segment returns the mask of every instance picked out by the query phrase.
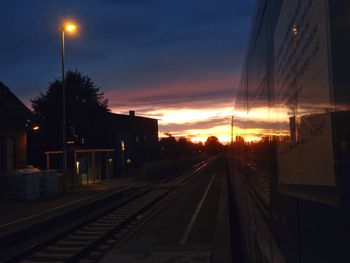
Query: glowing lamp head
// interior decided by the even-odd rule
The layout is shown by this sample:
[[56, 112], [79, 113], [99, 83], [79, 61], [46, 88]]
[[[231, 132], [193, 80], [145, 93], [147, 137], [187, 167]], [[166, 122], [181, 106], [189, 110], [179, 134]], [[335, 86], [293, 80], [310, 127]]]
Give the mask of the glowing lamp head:
[[67, 32], [74, 33], [76, 31], [77, 27], [75, 24], [71, 23], [68, 23], [64, 25], [63, 30]]

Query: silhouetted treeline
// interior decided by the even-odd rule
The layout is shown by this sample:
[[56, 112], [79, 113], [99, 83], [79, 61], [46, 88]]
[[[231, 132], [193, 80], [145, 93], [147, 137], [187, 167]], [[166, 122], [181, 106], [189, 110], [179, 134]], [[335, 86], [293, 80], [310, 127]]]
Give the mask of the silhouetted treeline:
[[205, 150], [208, 156], [214, 156], [219, 155], [224, 153], [226, 149], [226, 147], [220, 143], [219, 139], [215, 136], [211, 136], [209, 137], [208, 137], [204, 145]]
[[208, 138], [204, 145], [202, 142], [196, 143], [191, 142], [188, 138], [182, 137], [177, 139], [170, 134], [166, 133], [167, 137], [160, 139], [160, 145], [161, 155], [163, 159], [175, 159], [182, 158], [191, 157], [199, 155], [205, 155], [210, 156], [219, 155], [225, 152], [225, 146], [220, 143], [217, 137], [213, 136], [208, 137]]

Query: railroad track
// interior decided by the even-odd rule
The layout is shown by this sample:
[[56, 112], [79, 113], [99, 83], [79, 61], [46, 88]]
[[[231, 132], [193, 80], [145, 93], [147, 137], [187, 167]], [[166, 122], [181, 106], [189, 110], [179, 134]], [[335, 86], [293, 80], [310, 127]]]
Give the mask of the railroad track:
[[13, 262], [25, 262], [27, 263], [36, 262], [95, 262], [99, 259], [112, 247], [117, 243], [122, 241], [132, 229], [136, 228], [138, 224], [142, 223], [148, 216], [163, 205], [172, 195], [173, 189], [158, 189], [147, 192], [143, 195], [138, 197], [124, 205], [88, 223], [83, 224], [70, 232], [44, 245], [42, 244], [38, 247], [32, 249], [23, 255], [11, 260]]
[[139, 228], [146, 222], [156, 214], [172, 199], [176, 192], [174, 187], [171, 187], [171, 182], [175, 183], [183, 183], [187, 181], [196, 174], [207, 167], [208, 162], [203, 162], [194, 166], [188, 171], [180, 176], [167, 180], [166, 184], [151, 190], [144, 190], [122, 204], [109, 210], [99, 214], [78, 225], [47, 240], [40, 242], [8, 259], [3, 262], [21, 262], [25, 263], [42, 262], [75, 262], [90, 263], [99, 261], [111, 248], [121, 244]]
[[181, 184], [185, 183], [189, 180], [196, 174], [208, 166], [210, 162], [210, 161], [205, 160], [207, 161], [203, 161], [193, 166], [182, 172], [180, 173], [182, 174], [177, 174], [173, 176], [162, 181], [161, 180], [161, 185]]

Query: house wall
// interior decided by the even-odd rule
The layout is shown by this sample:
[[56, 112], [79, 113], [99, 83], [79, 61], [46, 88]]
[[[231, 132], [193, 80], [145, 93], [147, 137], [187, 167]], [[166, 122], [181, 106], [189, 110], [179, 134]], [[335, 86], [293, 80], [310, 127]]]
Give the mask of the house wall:
[[[0, 126], [0, 169], [1, 173], [5, 174], [10, 172], [14, 169], [18, 169], [23, 168], [27, 165], [27, 141], [26, 130], [23, 124], [21, 124], [15, 121], [5, 120], [0, 120], [1, 125]], [[14, 152], [13, 161], [14, 166], [10, 168], [8, 158], [11, 154], [8, 149], [13, 148], [9, 145], [13, 142], [10, 141], [13, 141]]]
[[[127, 159], [131, 159], [131, 164], [130, 168], [134, 167], [143, 162], [150, 161], [157, 159], [159, 155], [158, 142], [158, 121], [155, 119], [147, 118], [136, 116], [116, 114], [109, 114], [107, 119], [104, 122], [103, 127], [105, 127], [102, 132], [100, 144], [104, 147], [115, 149], [116, 169], [115, 168], [116, 174], [121, 175], [123, 170], [127, 169], [125, 163]], [[124, 152], [122, 149], [122, 140], [124, 143]]]

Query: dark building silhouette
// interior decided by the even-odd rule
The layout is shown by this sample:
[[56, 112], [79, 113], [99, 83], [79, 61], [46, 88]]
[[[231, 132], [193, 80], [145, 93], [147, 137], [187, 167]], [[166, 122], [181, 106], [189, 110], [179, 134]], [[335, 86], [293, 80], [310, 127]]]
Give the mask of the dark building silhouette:
[[101, 143], [107, 147], [112, 147], [116, 149], [122, 149], [122, 143], [124, 143], [124, 156], [136, 164], [143, 162], [153, 160], [158, 157], [159, 150], [158, 147], [158, 120], [139, 116], [136, 116], [134, 111], [130, 111], [129, 115], [107, 113], [104, 132], [101, 139]]
[[[349, 262], [350, 210], [350, 113], [350, 76], [349, 71], [350, 47], [350, 2], [346, 0], [258, 0], [254, 18], [249, 47], [243, 71], [239, 94], [236, 101], [235, 110], [245, 114], [244, 126], [240, 148], [236, 157], [232, 181], [241, 223], [244, 248], [248, 262]], [[251, 141], [259, 137], [261, 141]]]
[[28, 127], [30, 127], [29, 119], [31, 114], [29, 110], [6, 86], [0, 82], [0, 175], [6, 174], [16, 169], [23, 168], [27, 165], [27, 140], [26, 131]]
[[[67, 166], [70, 172], [66, 183], [89, 183], [124, 175], [131, 169], [136, 168], [140, 163], [155, 160], [158, 156], [158, 120], [139, 116], [136, 116], [134, 111], [130, 111], [129, 115], [116, 114], [107, 112], [102, 114], [97, 122], [90, 129], [90, 139], [88, 140], [79, 136], [74, 130], [69, 133], [67, 137], [67, 145], [68, 149], [67, 158]], [[30, 160], [34, 165], [44, 169], [56, 169], [60, 170], [62, 167], [62, 150], [42, 146], [39, 132], [31, 135], [29, 140], [30, 150]]]

